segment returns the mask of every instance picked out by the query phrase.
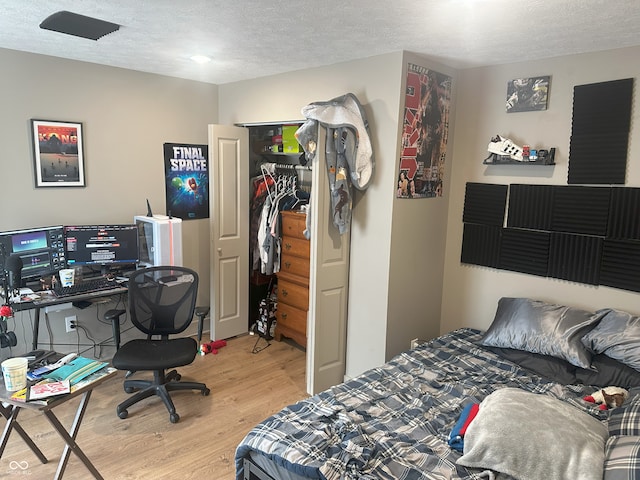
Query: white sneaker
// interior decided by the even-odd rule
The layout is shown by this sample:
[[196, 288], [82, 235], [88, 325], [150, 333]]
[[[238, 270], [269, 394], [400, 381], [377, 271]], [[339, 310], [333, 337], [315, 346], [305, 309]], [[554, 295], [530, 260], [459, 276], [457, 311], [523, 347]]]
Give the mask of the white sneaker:
[[523, 161], [522, 152], [522, 148], [512, 142], [510, 139], [501, 137], [500, 135], [496, 135], [496, 137], [491, 139], [490, 143], [488, 145], [488, 152], [500, 155], [507, 155], [514, 160], [519, 161]]

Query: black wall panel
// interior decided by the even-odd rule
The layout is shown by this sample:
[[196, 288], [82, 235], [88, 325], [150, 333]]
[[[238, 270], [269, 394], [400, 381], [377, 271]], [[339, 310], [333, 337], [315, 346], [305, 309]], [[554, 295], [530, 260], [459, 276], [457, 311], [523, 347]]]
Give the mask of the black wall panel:
[[552, 190], [552, 186], [548, 185], [536, 185], [512, 184], [509, 188], [509, 201], [507, 226], [539, 230], [550, 230], [553, 204]]
[[576, 185], [580, 184], [621, 185], [625, 184], [627, 167], [626, 162], [628, 150], [628, 132], [611, 132], [611, 133], [572, 135], [570, 143], [570, 154], [568, 173], [568, 184]]
[[506, 185], [467, 183], [461, 262], [593, 285], [600, 285], [640, 292], [640, 188], [514, 184], [509, 186], [507, 228], [502, 228], [502, 220], [506, 209], [507, 189]]
[[553, 186], [553, 206], [551, 226], [552, 231], [602, 236], [606, 235], [608, 220], [610, 200], [610, 188], [598, 187], [564, 186]]
[[600, 284], [616, 288], [638, 292], [640, 292], [640, 242], [634, 241], [605, 239], [604, 244], [600, 276]]
[[543, 276], [547, 276], [550, 238], [550, 233], [537, 231], [505, 228], [502, 233], [502, 238], [500, 250], [499, 268], [529, 274]]
[[466, 186], [463, 216], [463, 222], [486, 225], [502, 226], [504, 222], [508, 185], [475, 183], [469, 182]]
[[611, 197], [607, 237], [615, 239], [623, 239], [640, 240], [640, 188], [611, 188]]
[[633, 78], [619, 80], [578, 86], [574, 87], [572, 126], [569, 155], [568, 184], [625, 184], [626, 166], [633, 94]]
[[600, 237], [567, 234], [552, 232], [550, 243], [548, 277], [562, 279], [586, 284], [597, 285], [599, 281], [601, 255], [604, 239]]
[[478, 265], [489, 267], [497, 268], [498, 264], [502, 227], [494, 226], [471, 224], [464, 224], [461, 258], [462, 263]]

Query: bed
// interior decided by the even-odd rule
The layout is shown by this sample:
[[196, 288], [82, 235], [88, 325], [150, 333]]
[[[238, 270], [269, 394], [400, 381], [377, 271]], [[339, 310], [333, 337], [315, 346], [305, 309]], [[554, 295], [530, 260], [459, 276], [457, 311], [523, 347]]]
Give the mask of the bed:
[[[640, 478], [640, 318], [608, 307], [594, 312], [522, 298], [504, 298], [499, 301], [495, 318], [487, 331], [464, 328], [443, 335], [399, 355], [383, 365], [307, 399], [287, 407], [255, 426], [236, 448], [236, 480], [371, 479], [589, 478], [610, 480]], [[628, 396], [621, 407], [607, 409], [583, 399], [609, 385], [626, 388]], [[463, 437], [453, 435], [463, 419], [462, 414], [475, 404], [477, 414], [468, 424]]]

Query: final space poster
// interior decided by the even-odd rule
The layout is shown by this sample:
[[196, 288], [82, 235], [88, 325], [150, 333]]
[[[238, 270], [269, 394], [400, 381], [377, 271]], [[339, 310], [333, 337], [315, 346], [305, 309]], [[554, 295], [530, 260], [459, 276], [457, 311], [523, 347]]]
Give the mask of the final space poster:
[[208, 159], [208, 145], [164, 143], [166, 201], [167, 215], [177, 217], [183, 220], [209, 218], [209, 182]]

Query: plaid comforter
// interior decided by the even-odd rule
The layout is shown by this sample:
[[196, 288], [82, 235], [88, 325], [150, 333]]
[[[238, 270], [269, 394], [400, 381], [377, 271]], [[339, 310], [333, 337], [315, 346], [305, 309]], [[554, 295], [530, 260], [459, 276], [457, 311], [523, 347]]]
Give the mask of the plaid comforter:
[[592, 414], [594, 409], [580, 399], [592, 389], [574, 385], [564, 386], [545, 379], [476, 345], [482, 334], [478, 330], [460, 329], [432, 340], [411, 351], [400, 354], [382, 366], [368, 371], [353, 379], [286, 408], [257, 425], [239, 445], [236, 452], [237, 480], [242, 479], [242, 459], [252, 450], [266, 456], [279, 465], [307, 478], [332, 480], [345, 479], [467, 479], [486, 478], [481, 471], [457, 466], [455, 462], [462, 455], [448, 446], [448, 436], [466, 404], [480, 401], [497, 388], [516, 387], [532, 392], [549, 394]]

